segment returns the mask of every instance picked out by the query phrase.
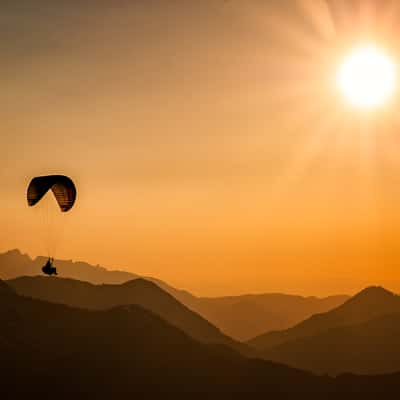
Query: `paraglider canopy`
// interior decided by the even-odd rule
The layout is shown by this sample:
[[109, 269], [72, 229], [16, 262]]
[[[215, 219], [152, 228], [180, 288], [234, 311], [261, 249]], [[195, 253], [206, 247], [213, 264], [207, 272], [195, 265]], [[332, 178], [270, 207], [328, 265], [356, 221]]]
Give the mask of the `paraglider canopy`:
[[39, 202], [47, 192], [51, 189], [62, 212], [68, 212], [73, 206], [76, 199], [76, 188], [73, 182], [69, 177], [62, 175], [50, 175], [48, 176], [42, 176], [33, 178], [28, 186], [27, 195], [27, 201], [29, 206], [33, 206]]

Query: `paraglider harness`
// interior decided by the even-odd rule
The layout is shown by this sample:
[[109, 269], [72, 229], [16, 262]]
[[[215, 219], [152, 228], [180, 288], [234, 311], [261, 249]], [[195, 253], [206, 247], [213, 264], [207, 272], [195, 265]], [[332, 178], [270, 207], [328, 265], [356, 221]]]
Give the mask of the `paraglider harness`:
[[55, 275], [57, 275], [57, 269], [53, 266], [54, 259], [49, 257], [49, 258], [46, 263], [44, 267], [43, 265], [42, 272], [50, 276], [54, 274]]

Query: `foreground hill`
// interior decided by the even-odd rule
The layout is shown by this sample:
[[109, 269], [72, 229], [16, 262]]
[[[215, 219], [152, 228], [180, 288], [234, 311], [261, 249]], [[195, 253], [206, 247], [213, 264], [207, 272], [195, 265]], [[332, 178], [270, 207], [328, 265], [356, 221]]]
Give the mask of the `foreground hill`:
[[[262, 294], [208, 298], [195, 296], [184, 290], [177, 289], [158, 279], [146, 277], [188, 307], [201, 315], [228, 335], [239, 340], [246, 340], [270, 330], [286, 329], [316, 313], [324, 312], [336, 307], [344, 302], [349, 296], [333, 296], [325, 298], [307, 297], [279, 294]], [[56, 260], [56, 264], [62, 277], [85, 281], [95, 284], [120, 284], [138, 278], [138, 275], [122, 271], [111, 271], [99, 266], [95, 266], [82, 262]], [[29, 256], [21, 254], [18, 250], [13, 250], [0, 255], [0, 279], [11, 279], [21, 276], [33, 276], [41, 272], [41, 268], [46, 260], [43, 256], [32, 260]]]
[[15, 294], [3, 284], [0, 288], [0, 350], [2, 354], [1, 372], [3, 377], [2, 394], [25, 392], [30, 395], [42, 391], [54, 397], [68, 398], [71, 394], [96, 398], [140, 393], [165, 394], [174, 392], [186, 395], [191, 393], [231, 395], [242, 392], [284, 393], [293, 390], [286, 387], [285, 382], [290, 381], [297, 386], [296, 392], [312, 392], [313, 385], [324, 381], [309, 374], [266, 362], [245, 359], [235, 352], [224, 347], [203, 345], [190, 338], [180, 330], [168, 324], [155, 315], [138, 306], [125, 306], [103, 311], [93, 312], [21, 297]]
[[393, 395], [400, 392], [400, 380], [398, 374], [391, 376], [361, 378], [349, 375], [335, 379], [317, 376], [266, 361], [245, 358], [225, 346], [202, 344], [189, 337], [185, 333], [139, 306], [124, 306], [102, 311], [88, 311], [19, 296], [4, 283], [0, 281], [0, 350], [2, 357], [0, 372], [2, 379], [1, 393], [4, 398], [19, 398], [23, 396], [66, 399], [107, 398], [158, 398], [172, 395], [177, 399], [192, 398], [223, 399], [268, 397], [276, 399], [320, 399], [337, 398], [348, 399], [374, 397], [381, 394]]
[[258, 336], [247, 343], [260, 350], [265, 350], [289, 341], [315, 335], [330, 329], [361, 323], [386, 314], [400, 312], [400, 297], [385, 289], [380, 287], [369, 287], [354, 296], [338, 307], [328, 312], [317, 314], [286, 330], [271, 332]]
[[156, 314], [173, 325], [181, 329], [193, 338], [205, 343], [216, 343], [228, 345], [248, 354], [250, 350], [246, 345], [236, 342], [222, 333], [218, 329], [203, 318], [180, 303], [172, 296], [160, 288], [154, 283], [140, 278], [121, 284], [112, 284], [94, 285], [90, 283], [69, 279], [40, 276], [34, 277], [22, 277], [7, 281], [8, 285], [15, 289], [18, 294], [55, 303], [65, 304], [74, 307], [96, 310], [107, 309], [117, 306], [136, 304]]

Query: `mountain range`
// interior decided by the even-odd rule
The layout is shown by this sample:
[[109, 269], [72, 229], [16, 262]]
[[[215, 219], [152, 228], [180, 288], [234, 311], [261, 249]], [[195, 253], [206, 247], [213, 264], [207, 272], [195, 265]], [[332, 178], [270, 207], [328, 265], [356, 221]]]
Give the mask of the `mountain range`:
[[[195, 296], [187, 291], [176, 288], [158, 279], [150, 277], [143, 277], [147, 280], [151, 281], [170, 294], [187, 307], [197, 313], [217, 327], [225, 334], [239, 341], [247, 340], [271, 330], [280, 330], [288, 328], [315, 314], [330, 310], [341, 304], [349, 298], [349, 296], [341, 295], [319, 298], [311, 296], [306, 297], [276, 293], [252, 294], [209, 298]], [[70, 278], [95, 284], [120, 284], [140, 277], [139, 275], [123, 271], [109, 270], [100, 266], [94, 266], [84, 262], [74, 262], [70, 260], [56, 260], [56, 265], [61, 277]], [[33, 259], [17, 250], [12, 250], [0, 255], [0, 279], [11, 279], [22, 276], [33, 276], [41, 273], [41, 268], [46, 262], [46, 257], [38, 257]]]
[[400, 371], [400, 339], [400, 302], [399, 297], [382, 288], [372, 287], [365, 289], [332, 311], [315, 315], [287, 330], [268, 333], [244, 344], [236, 341], [225, 335], [209, 322], [180, 303], [172, 296], [152, 282], [140, 278], [121, 284], [111, 284], [96, 285], [71, 279], [38, 277], [20, 277], [6, 282], [20, 295], [88, 310], [105, 310], [118, 306], [134, 304], [154, 313], [189, 336], [202, 343], [226, 345], [249, 357], [257, 356], [297, 368], [321, 374], [335, 375], [346, 372], [361, 374], [379, 374]]
[[326, 313], [317, 314], [286, 330], [270, 332], [250, 340], [248, 344], [259, 350], [264, 358], [284, 363], [288, 365], [320, 373], [336, 374], [346, 372], [351, 372], [361, 374], [379, 374], [400, 371], [400, 296], [380, 287], [368, 287], [348, 300], [342, 305]]
[[191, 398], [226, 399], [258, 397], [271, 397], [275, 399], [330, 399], [374, 398], [379, 394], [394, 395], [400, 392], [400, 374], [360, 377], [352, 375], [344, 375], [337, 378], [315, 375], [268, 361], [245, 357], [227, 346], [200, 343], [153, 313], [137, 305], [126, 305], [103, 310], [91, 311], [29, 298], [17, 294], [9, 285], [0, 281], [0, 351], [2, 355], [0, 370], [2, 381], [1, 393], [4, 398], [38, 397], [45, 398], [51, 397], [64, 399], [77, 398], [125, 398], [136, 396], [147, 399], [165, 397], [170, 395], [177, 399]]
[[94, 398], [141, 393], [165, 395], [171, 393], [211, 395], [218, 393], [229, 395], [246, 392], [286, 393], [293, 392], [294, 388], [287, 388], [284, 384], [288, 379], [297, 385], [296, 392], [311, 392], [314, 385], [323, 380], [306, 373], [271, 363], [247, 359], [228, 347], [202, 344], [189, 337], [181, 330], [169, 324], [154, 314], [136, 305], [123, 306], [101, 311], [88, 311], [19, 296], [2, 282], [0, 288], [0, 348], [2, 355], [1, 371], [3, 384], [1, 393], [32, 394], [42, 393], [63, 398], [78, 394]]
[[202, 317], [182, 304], [171, 295], [150, 281], [140, 278], [120, 284], [105, 284], [97, 285], [72, 279], [41, 276], [29, 277], [25, 276], [6, 281], [8, 285], [21, 295], [33, 298], [90, 310], [103, 310], [124, 305], [138, 305], [162, 318], [183, 331], [188, 335], [203, 343], [216, 343], [228, 345], [245, 354], [249, 354], [251, 350], [250, 346], [237, 342], [225, 335], [218, 329]]

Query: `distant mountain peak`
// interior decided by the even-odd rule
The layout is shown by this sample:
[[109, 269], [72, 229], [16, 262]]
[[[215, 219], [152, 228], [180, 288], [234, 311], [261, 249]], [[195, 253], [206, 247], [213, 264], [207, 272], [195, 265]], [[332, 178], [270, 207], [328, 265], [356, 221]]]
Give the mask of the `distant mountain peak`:
[[3, 255], [11, 257], [16, 257], [27, 256], [27, 255], [22, 253], [18, 248], [14, 248], [16, 249], [13, 249], [6, 251]]
[[394, 293], [380, 286], [371, 286], [364, 289], [345, 302], [345, 303], [338, 307], [338, 310], [345, 310], [370, 315], [378, 313], [391, 312], [398, 309], [400, 305], [400, 297]]
[[7, 251], [3, 253], [0, 253], [0, 255], [7, 257], [14, 258], [22, 258], [31, 261], [30, 255], [22, 253], [18, 248], [16, 248]]
[[364, 289], [358, 293], [354, 296], [353, 296], [352, 300], [359, 300], [367, 298], [375, 298], [373, 299], [381, 298], [379, 299], [386, 298], [393, 298], [393, 296], [397, 296], [394, 293], [388, 290], [381, 286], [371, 286]]
[[11, 255], [22, 255], [22, 252], [17, 248], [13, 249], [11, 249], [5, 252], [4, 254]]
[[137, 278], [130, 280], [121, 284], [121, 286], [130, 287], [141, 287], [156, 288], [160, 290], [160, 287], [153, 282], [147, 279], [143, 278]]

